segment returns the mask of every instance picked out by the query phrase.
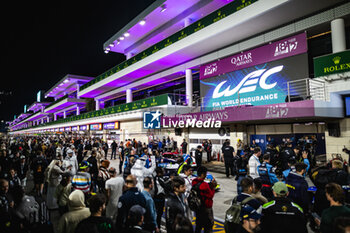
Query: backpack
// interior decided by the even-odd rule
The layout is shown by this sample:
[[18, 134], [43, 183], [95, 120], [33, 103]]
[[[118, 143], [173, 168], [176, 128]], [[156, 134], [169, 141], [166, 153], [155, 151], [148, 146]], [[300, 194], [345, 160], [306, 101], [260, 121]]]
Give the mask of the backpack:
[[226, 232], [235, 232], [240, 224], [241, 218], [240, 220], [240, 216], [241, 210], [243, 205], [247, 204], [249, 201], [254, 199], [253, 197], [249, 197], [245, 198], [242, 202], [237, 202], [237, 196], [236, 196], [233, 201], [232, 204], [226, 212], [225, 215], [224, 227]]
[[203, 180], [192, 187], [189, 195], [187, 201], [188, 199], [188, 204], [189, 208], [193, 211], [197, 211], [201, 208], [202, 204], [202, 199], [200, 193], [200, 186], [203, 182]]

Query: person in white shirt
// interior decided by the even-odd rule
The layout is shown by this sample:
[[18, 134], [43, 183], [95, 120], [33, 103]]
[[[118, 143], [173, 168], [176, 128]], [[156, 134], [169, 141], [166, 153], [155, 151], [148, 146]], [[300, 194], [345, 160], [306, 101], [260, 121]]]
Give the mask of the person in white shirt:
[[106, 181], [105, 186], [108, 202], [106, 209], [106, 217], [113, 219], [117, 216], [118, 204], [120, 196], [123, 194], [124, 179], [121, 177], [116, 177], [117, 173], [115, 168], [112, 166], [109, 170], [111, 177], [110, 179]]
[[63, 162], [63, 166], [65, 169], [69, 169], [70, 167], [70, 172], [73, 177], [77, 172], [78, 170], [78, 164], [77, 159], [73, 151], [74, 150], [68, 149], [67, 154], [68, 154]]
[[189, 195], [192, 188], [192, 184], [191, 177], [193, 170], [192, 172], [192, 167], [189, 165], [184, 165], [183, 167], [184, 173], [180, 173], [180, 175], [185, 181], [186, 192], [184, 193], [186, 200]]
[[249, 167], [249, 175], [254, 179], [259, 177], [258, 168], [258, 167], [261, 163], [260, 164], [259, 158], [261, 154], [261, 149], [259, 147], [255, 147], [254, 150], [254, 154], [250, 157], [248, 165]]

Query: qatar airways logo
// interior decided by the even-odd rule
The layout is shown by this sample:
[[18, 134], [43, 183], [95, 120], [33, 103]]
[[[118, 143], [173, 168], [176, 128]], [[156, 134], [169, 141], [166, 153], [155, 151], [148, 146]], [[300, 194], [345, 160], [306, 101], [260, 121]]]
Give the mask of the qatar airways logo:
[[253, 62], [252, 56], [250, 52], [246, 54], [243, 54], [236, 56], [231, 59], [231, 63], [237, 66], [239, 66], [251, 63]]
[[216, 63], [213, 63], [213, 64], [206, 66], [204, 73], [204, 76], [213, 74], [213, 73], [217, 72], [218, 68]]
[[279, 72], [283, 69], [283, 65], [282, 65], [271, 68], [270, 70], [264, 69], [254, 71], [245, 76], [242, 80], [237, 86], [232, 89], [231, 90], [231, 86], [228, 86], [225, 90], [221, 91], [222, 86], [228, 81], [224, 81], [218, 84], [213, 93], [213, 98], [228, 97], [233, 95], [237, 93], [246, 93], [253, 92], [257, 89], [256, 88], [258, 84], [262, 89], [268, 90], [273, 88], [277, 85], [277, 81], [271, 84], [267, 84], [267, 80], [271, 75]]

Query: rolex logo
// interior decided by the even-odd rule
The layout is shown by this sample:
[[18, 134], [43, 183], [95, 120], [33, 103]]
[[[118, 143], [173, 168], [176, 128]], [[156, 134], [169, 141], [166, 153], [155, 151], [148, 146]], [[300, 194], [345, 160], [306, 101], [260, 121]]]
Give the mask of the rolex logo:
[[337, 56], [338, 57], [334, 57], [333, 60], [334, 64], [336, 65], [340, 63], [341, 57]]

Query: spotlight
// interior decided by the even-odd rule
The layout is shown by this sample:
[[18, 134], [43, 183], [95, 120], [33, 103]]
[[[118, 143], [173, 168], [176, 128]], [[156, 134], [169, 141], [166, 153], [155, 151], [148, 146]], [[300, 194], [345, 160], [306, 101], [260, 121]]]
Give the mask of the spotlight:
[[130, 35], [131, 34], [127, 32], [125, 33], [124, 34], [125, 37], [129, 37]]
[[118, 41], [117, 39], [117, 45], [121, 44], [120, 43], [119, 39]]
[[164, 4], [160, 7], [162, 8], [160, 12], [162, 13], [167, 10], [166, 4]]
[[139, 22], [139, 23], [141, 26], [145, 25], [146, 21], [144, 19]]
[[106, 48], [105, 49], [105, 50], [110, 51], [110, 48], [108, 47]]
[[108, 54], [110, 52], [107, 50], [105, 50], [104, 53]]
[[113, 48], [114, 47], [115, 47], [114, 43], [111, 43], [109, 46]]
[[126, 39], [122, 36], [118, 39], [122, 40]]

